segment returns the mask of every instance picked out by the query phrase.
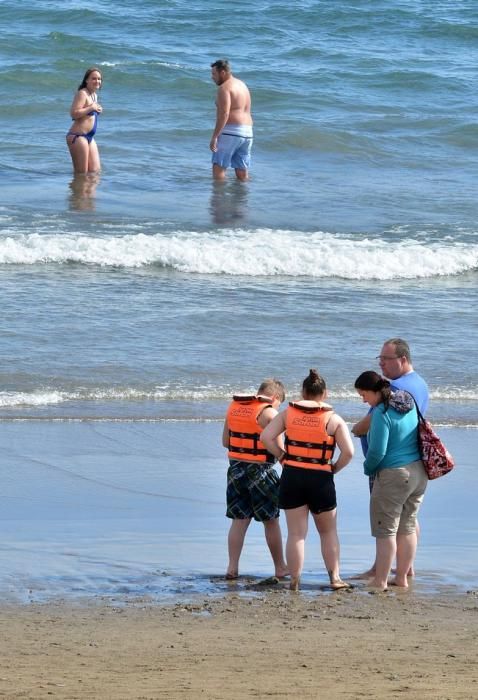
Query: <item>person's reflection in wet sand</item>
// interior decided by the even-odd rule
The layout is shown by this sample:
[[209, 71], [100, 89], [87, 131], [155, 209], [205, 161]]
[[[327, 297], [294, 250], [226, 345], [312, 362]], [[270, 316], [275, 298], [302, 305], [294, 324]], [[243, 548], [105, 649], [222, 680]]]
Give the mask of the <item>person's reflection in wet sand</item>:
[[238, 181], [227, 182], [223, 181], [213, 181], [210, 202], [210, 212], [214, 223], [220, 225], [232, 224], [245, 218], [248, 210], [247, 202], [249, 185], [246, 183]]
[[73, 178], [69, 185], [71, 191], [69, 200], [70, 204], [70, 209], [76, 211], [94, 211], [96, 204], [95, 198], [96, 196], [96, 188], [100, 181], [100, 177], [99, 173], [86, 173], [84, 174], [76, 174]]

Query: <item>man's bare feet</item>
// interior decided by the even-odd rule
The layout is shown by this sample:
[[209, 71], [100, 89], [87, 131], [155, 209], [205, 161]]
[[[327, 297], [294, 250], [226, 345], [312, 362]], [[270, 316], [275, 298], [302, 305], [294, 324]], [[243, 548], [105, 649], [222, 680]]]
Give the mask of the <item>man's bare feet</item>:
[[375, 567], [371, 567], [370, 569], [362, 573], [353, 575], [348, 577], [349, 579], [354, 580], [360, 580], [373, 578], [375, 575]]
[[225, 579], [228, 580], [234, 580], [238, 579], [239, 576], [237, 571], [227, 571], [225, 575]]
[[300, 583], [300, 579], [299, 577], [295, 578], [291, 577], [289, 588], [292, 591], [298, 591], [299, 589]]

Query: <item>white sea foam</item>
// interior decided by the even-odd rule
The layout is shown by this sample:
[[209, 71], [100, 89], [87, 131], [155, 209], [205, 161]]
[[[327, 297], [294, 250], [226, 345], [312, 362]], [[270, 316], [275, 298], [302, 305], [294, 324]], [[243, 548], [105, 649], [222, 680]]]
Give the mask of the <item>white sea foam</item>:
[[[161, 402], [186, 401], [185, 396], [189, 402], [227, 401], [231, 396], [235, 389], [229, 386], [206, 386], [193, 388], [177, 385], [156, 387], [149, 389], [141, 389], [130, 387], [80, 388], [68, 391], [54, 390], [42, 390], [30, 392], [16, 391], [0, 392], [0, 408], [31, 407], [45, 406], [71, 402], [141, 402], [154, 401]], [[443, 402], [478, 402], [478, 387], [467, 388], [450, 386], [431, 390], [430, 397], [432, 401]], [[330, 400], [360, 401], [354, 389], [343, 387], [330, 390], [329, 394]], [[254, 393], [254, 387], [244, 387], [242, 393]]]
[[154, 66], [158, 66], [170, 68], [180, 68], [185, 67], [180, 64], [174, 62], [156, 61], [139, 61], [126, 60], [114, 62], [104, 61], [98, 63], [99, 66], [109, 67], [116, 68], [114, 67], [132, 66], [139, 65]]
[[[441, 388], [430, 388], [430, 401], [445, 402], [473, 402], [478, 401], [478, 386], [472, 387], [448, 386], [442, 386]], [[331, 399], [347, 400], [354, 399], [360, 400], [355, 390], [344, 386], [328, 392]]]
[[119, 388], [114, 387], [110, 388], [95, 388], [87, 389], [81, 388], [71, 391], [42, 390], [30, 392], [14, 391], [0, 392], [0, 408], [48, 406], [68, 402], [83, 402], [160, 401], [184, 401], [186, 396], [188, 401], [201, 402], [226, 399], [232, 395], [233, 388], [215, 387], [200, 387], [193, 389], [186, 387], [159, 387], [149, 390], [143, 390], [129, 387]]
[[409, 238], [400, 240], [342, 235], [320, 232], [299, 232], [283, 230], [258, 229], [254, 230], [227, 230], [211, 232], [178, 231], [172, 234], [138, 234], [93, 236], [78, 234], [32, 234], [8, 235], [0, 238], [0, 264], [62, 264], [71, 263], [128, 268], [136, 268], [153, 265], [188, 273], [257, 276], [283, 276], [323, 278], [332, 277], [355, 280], [383, 280], [424, 278], [457, 275], [478, 269], [478, 245], [448, 240], [428, 241]]
[[446, 386], [441, 388], [432, 390], [430, 392], [430, 400], [445, 401], [478, 401], [478, 387], [470, 388], [459, 388]]
[[42, 406], [58, 404], [68, 400], [68, 395], [62, 392], [54, 391], [22, 392], [12, 392], [0, 392], [0, 407], [8, 408], [13, 407]]

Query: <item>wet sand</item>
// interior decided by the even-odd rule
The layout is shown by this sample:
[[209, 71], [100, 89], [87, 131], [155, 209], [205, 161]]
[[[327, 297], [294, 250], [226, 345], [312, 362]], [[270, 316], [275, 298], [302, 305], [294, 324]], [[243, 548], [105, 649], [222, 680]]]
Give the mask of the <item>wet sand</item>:
[[467, 700], [478, 696], [478, 590], [458, 594], [451, 589], [438, 595], [424, 596], [413, 592], [368, 595], [362, 588], [334, 593], [291, 593], [281, 585], [265, 590], [251, 590], [246, 596], [233, 590], [218, 598], [203, 597], [167, 606], [140, 599], [119, 602], [100, 598], [79, 604], [61, 602], [3, 607], [0, 612], [2, 669], [0, 675], [0, 696], [9, 698], [132, 699], [160, 698], [177, 699], [202, 697], [212, 700], [255, 698], [388, 698], [444, 700]]
[[[0, 567], [0, 600], [44, 603], [51, 599], [124, 595], [148, 596], [159, 603], [180, 600], [189, 595], [223, 594], [223, 584], [210, 578], [224, 573], [227, 561], [227, 533], [230, 523], [225, 514], [226, 459], [220, 442], [221, 422], [10, 421], [0, 421], [0, 431], [3, 447], [0, 469], [2, 488]], [[475, 462], [476, 429], [451, 428], [441, 431], [458, 464], [450, 475], [429, 484], [420, 516], [422, 529], [416, 565], [419, 593], [440, 593], [442, 585], [455, 585], [461, 592], [474, 587], [478, 577], [478, 534], [476, 516], [477, 472]], [[341, 544], [341, 574], [346, 577], [366, 569], [374, 559], [374, 542], [370, 535], [368, 485], [357, 450], [353, 463], [336, 478], [338, 502], [338, 527]], [[273, 573], [262, 525], [254, 522], [249, 529], [239, 571], [246, 576], [264, 577]], [[308, 585], [319, 584], [327, 579], [314, 526], [309, 528], [303, 580]], [[284, 541], [287, 533], [283, 514], [281, 520]]]

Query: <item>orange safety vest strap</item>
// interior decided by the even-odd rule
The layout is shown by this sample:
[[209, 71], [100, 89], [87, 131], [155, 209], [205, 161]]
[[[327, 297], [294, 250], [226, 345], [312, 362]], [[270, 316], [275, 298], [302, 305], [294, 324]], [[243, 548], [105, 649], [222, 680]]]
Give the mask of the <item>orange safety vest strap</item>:
[[[286, 453], [284, 461], [291, 460], [298, 462], [312, 464], [319, 464], [324, 465], [331, 464], [335, 446], [334, 444], [330, 444], [326, 442], [316, 443], [294, 440], [289, 440], [286, 435], [285, 442], [285, 449]], [[308, 457], [291, 454], [289, 450], [289, 446], [296, 447], [301, 447], [309, 449], [322, 450], [322, 457]], [[329, 456], [326, 455], [330, 452]]]
[[262, 455], [269, 457], [266, 461], [275, 461], [276, 458], [266, 449], [257, 447], [259, 440], [259, 435], [255, 433], [246, 433], [229, 430], [229, 438], [247, 439], [253, 441], [253, 447], [239, 447], [231, 445], [230, 450], [235, 453], [245, 454], [257, 456]]
[[[285, 442], [286, 460], [289, 456], [296, 462], [305, 462], [309, 464], [332, 464], [332, 457], [334, 453], [335, 445], [325, 442], [307, 442], [300, 440], [289, 440], [286, 434]], [[310, 450], [322, 450], [322, 457], [301, 457], [297, 455], [291, 455], [289, 452], [289, 445], [292, 447], [305, 447]], [[327, 457], [327, 451], [329, 454]]]

